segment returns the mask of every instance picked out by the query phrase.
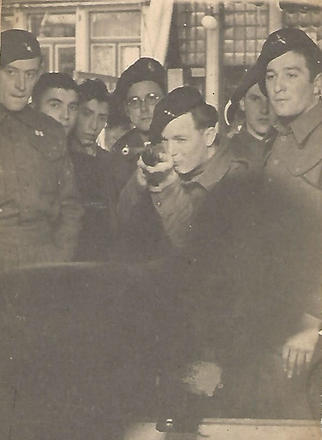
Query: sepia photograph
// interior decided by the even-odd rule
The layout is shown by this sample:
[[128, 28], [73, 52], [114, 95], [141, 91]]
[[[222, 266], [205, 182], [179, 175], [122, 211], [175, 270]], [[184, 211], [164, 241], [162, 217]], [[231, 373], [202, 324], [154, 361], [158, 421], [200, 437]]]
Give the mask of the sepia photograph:
[[322, 0], [0, 0], [0, 440], [317, 440], [321, 439], [322, 375]]

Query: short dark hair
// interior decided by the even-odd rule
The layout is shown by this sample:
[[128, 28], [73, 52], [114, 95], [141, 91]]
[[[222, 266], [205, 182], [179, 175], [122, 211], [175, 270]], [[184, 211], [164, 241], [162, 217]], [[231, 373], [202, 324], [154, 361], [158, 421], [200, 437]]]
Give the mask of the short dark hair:
[[57, 88], [68, 90], [73, 90], [78, 94], [78, 88], [77, 83], [73, 80], [71, 76], [66, 73], [43, 73], [40, 77], [33, 89], [32, 96], [32, 102], [38, 102], [42, 96], [48, 89]]
[[87, 79], [82, 83], [78, 86], [78, 90], [80, 101], [80, 103], [87, 102], [93, 99], [95, 99], [100, 102], [105, 102], [110, 103], [111, 97], [110, 93], [109, 93], [105, 84], [102, 80], [98, 79]]
[[198, 129], [205, 129], [209, 127], [215, 127], [218, 121], [218, 113], [215, 107], [211, 105], [204, 103], [201, 104], [191, 109], [190, 112], [195, 123], [195, 127]]

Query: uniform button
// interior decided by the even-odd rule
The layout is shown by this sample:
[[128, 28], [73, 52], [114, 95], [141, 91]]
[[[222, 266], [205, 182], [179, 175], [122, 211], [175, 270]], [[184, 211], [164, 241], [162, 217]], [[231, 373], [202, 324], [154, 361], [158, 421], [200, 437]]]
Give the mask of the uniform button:
[[4, 209], [0, 208], [0, 213], [4, 211], [2, 210]]
[[159, 207], [161, 206], [161, 202], [159, 201], [155, 204]]
[[268, 182], [271, 183], [272, 182], [272, 178], [268, 178]]
[[190, 230], [192, 230], [192, 225], [190, 223], [188, 226], [189, 231]]
[[278, 165], [279, 164], [279, 160], [277, 159], [276, 158], [273, 162], [274, 165]]

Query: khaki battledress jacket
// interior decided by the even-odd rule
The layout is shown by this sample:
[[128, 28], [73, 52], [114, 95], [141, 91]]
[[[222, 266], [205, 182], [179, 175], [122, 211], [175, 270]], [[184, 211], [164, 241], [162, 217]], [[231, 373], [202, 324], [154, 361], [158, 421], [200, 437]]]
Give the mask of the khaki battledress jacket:
[[73, 169], [66, 148], [66, 141], [62, 127], [51, 118], [35, 111], [28, 106], [18, 112], [9, 112], [0, 104], [0, 271], [38, 263], [47, 263], [67, 261], [71, 260], [76, 245], [83, 211], [78, 198], [78, 193], [75, 185]]
[[[265, 178], [268, 186], [274, 188], [288, 200], [289, 205], [288, 210], [296, 209], [296, 216], [294, 223], [294, 234], [300, 235], [302, 230], [309, 231], [306, 235], [305, 247], [310, 258], [306, 260], [310, 262], [305, 268], [304, 263], [301, 269], [303, 273], [303, 293], [304, 309], [313, 315], [319, 316], [321, 308], [321, 295], [319, 287], [312, 284], [311, 280], [316, 278], [316, 274], [321, 273], [322, 257], [322, 137], [322, 101], [307, 112], [300, 115], [288, 125], [277, 124], [275, 128], [279, 131], [271, 151], [267, 158], [265, 166]], [[299, 252], [295, 248], [294, 253]]]

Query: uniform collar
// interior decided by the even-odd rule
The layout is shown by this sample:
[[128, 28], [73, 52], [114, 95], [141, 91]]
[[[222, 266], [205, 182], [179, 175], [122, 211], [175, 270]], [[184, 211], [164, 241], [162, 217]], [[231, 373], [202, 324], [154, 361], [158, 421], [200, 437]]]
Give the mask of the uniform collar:
[[205, 165], [203, 172], [202, 172], [191, 180], [198, 183], [202, 186], [207, 190], [209, 190], [218, 182], [222, 179], [229, 170], [233, 161], [234, 161], [231, 154], [229, 150], [219, 147], [215, 154], [208, 161]]
[[289, 133], [291, 131], [294, 135], [298, 144], [302, 144], [305, 140], [310, 134], [322, 121], [322, 102], [320, 102], [307, 112], [300, 115], [293, 121], [288, 125], [284, 125], [278, 122], [276, 128], [280, 133], [285, 134]]
[[5, 107], [1, 104], [0, 105], [0, 124], [3, 120], [8, 114], [8, 112]]
[[43, 128], [41, 123], [42, 119], [43, 118], [36, 117], [35, 113], [36, 113], [34, 109], [33, 109], [28, 105], [27, 105], [20, 111], [15, 111], [15, 112], [7, 110], [1, 103], [0, 106], [0, 122], [7, 116], [9, 115], [16, 119], [20, 120], [23, 124], [31, 127], [32, 128], [36, 128], [41, 129]]
[[308, 136], [322, 121], [322, 102], [320, 102], [307, 112], [304, 113], [294, 120], [290, 125], [296, 139], [298, 143], [302, 144]]

